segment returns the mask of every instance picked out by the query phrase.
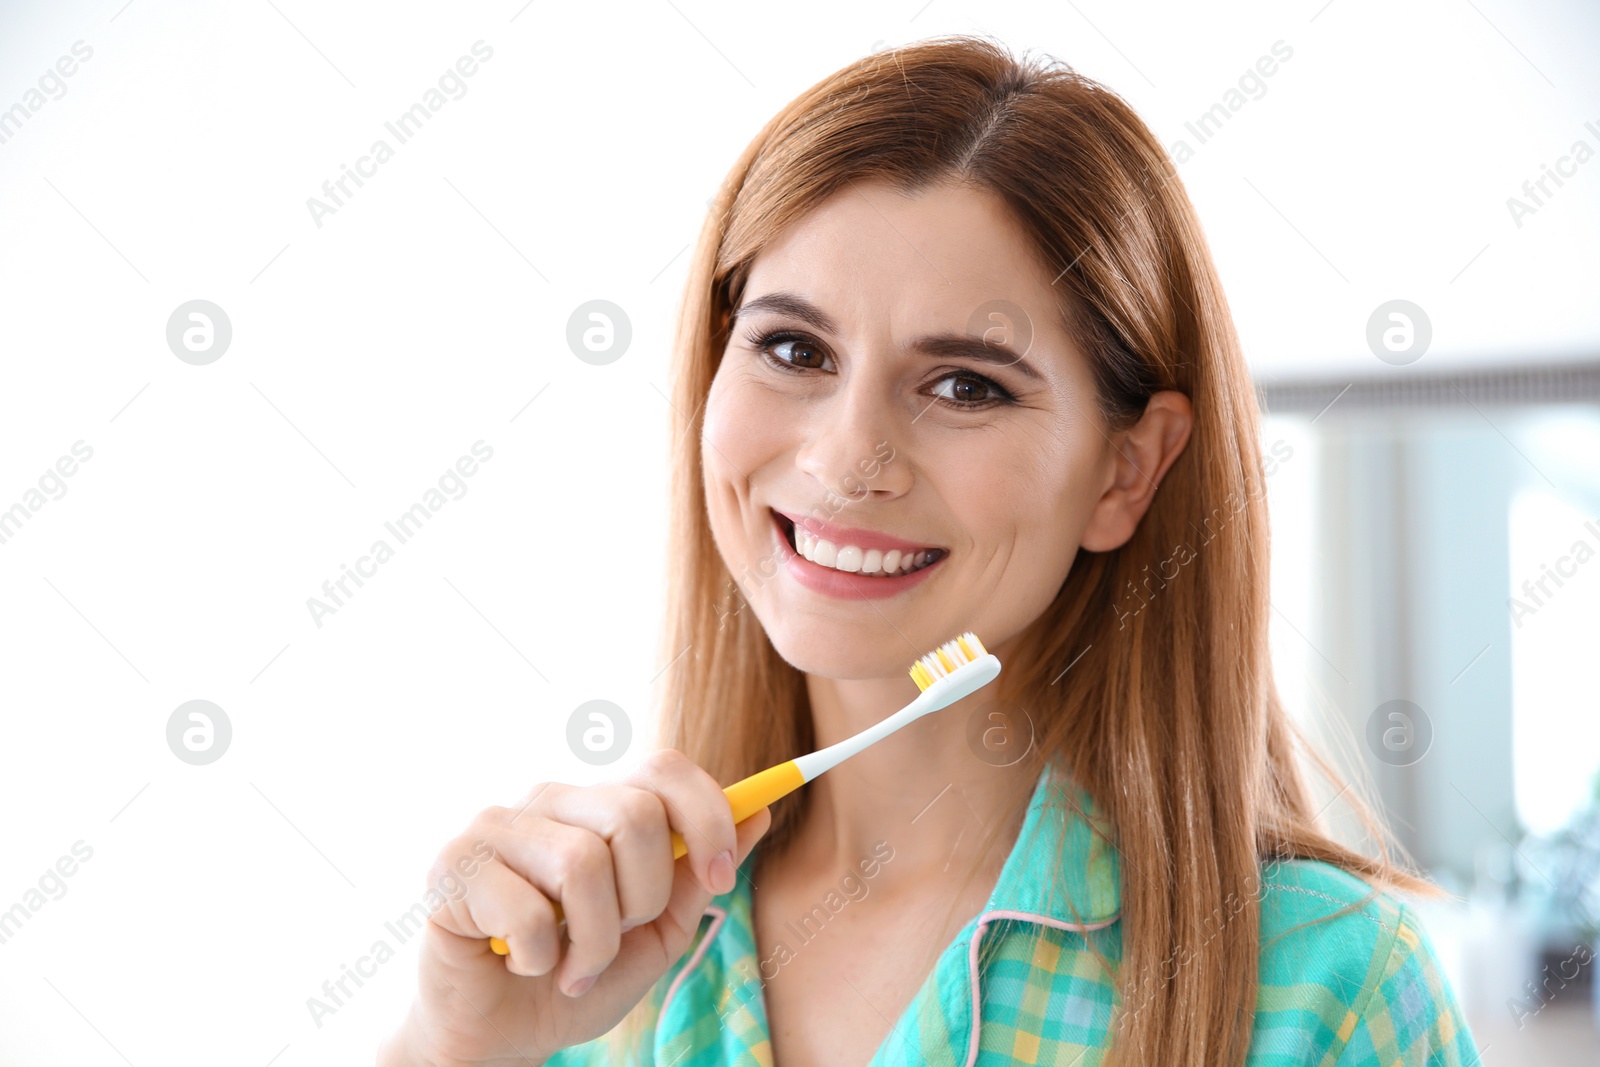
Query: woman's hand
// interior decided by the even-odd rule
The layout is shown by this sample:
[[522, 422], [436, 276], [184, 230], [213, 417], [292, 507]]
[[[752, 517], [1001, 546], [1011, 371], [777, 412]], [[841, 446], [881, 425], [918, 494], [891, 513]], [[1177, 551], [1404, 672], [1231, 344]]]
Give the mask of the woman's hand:
[[[488, 808], [441, 850], [429, 875], [430, 885], [455, 884], [457, 888], [429, 918], [419, 966], [419, 990], [405, 1025], [380, 1055], [380, 1065], [425, 1064], [441, 1067], [540, 1062], [558, 1050], [596, 1038], [613, 1028], [686, 950], [712, 897], [733, 888], [737, 868], [771, 823], [766, 807], [735, 827], [725, 794], [710, 775], [676, 750], [662, 750], [618, 782], [585, 787], [541, 782], [520, 809]], [[670, 831], [677, 830], [689, 848], [682, 863], [674, 861]], [[504, 938], [510, 956], [492, 953], [489, 936]], [[559, 926], [551, 902], [562, 907], [566, 926]]]

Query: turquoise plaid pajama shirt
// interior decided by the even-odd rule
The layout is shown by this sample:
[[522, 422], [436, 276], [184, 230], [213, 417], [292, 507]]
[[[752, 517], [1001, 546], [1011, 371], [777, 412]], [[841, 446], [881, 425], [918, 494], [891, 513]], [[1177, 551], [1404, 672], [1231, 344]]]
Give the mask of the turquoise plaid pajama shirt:
[[[1121, 958], [1119, 855], [1089, 796], [1052, 765], [1041, 772], [1021, 831], [984, 910], [961, 929], [867, 1066], [995, 1067], [1002, 1064], [1052, 1064], [1095, 1067], [1110, 1044], [1119, 994], [1093, 950], [1115, 965]], [[1333, 919], [1324, 918], [1371, 895], [1369, 884], [1325, 862], [1292, 859], [1264, 865], [1259, 880], [1261, 952], [1250, 1067], [1476, 1067], [1480, 1056], [1455, 997], [1415, 912], [1386, 892]], [[651, 1026], [646, 1032], [644, 1063], [665, 1067], [774, 1067], [752, 915], [751, 881], [759, 843], [741, 866], [736, 888], [711, 900], [689, 948], [645, 998]], [[623, 1062], [612, 1033], [553, 1055], [547, 1067], [599, 1067]], [[1055, 864], [1061, 855], [1065, 892], [1051, 892]]]

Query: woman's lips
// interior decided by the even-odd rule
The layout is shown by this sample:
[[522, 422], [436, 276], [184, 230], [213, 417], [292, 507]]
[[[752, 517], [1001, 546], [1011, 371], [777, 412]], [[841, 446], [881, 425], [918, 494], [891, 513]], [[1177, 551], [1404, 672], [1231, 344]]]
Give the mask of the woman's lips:
[[796, 552], [789, 539], [793, 524], [784, 513], [773, 511], [773, 526], [779, 555], [788, 573], [802, 586], [814, 592], [840, 599], [880, 599], [894, 596], [913, 588], [929, 577], [949, 553], [943, 549], [923, 549], [880, 535], [875, 535], [880, 544], [887, 542], [895, 552], [901, 551], [893, 546], [904, 545], [913, 551], [930, 551], [938, 553], [930, 562], [910, 572], [891, 576], [844, 571], [813, 562]]
[[906, 556], [921, 550], [944, 551], [937, 546], [912, 543], [875, 531], [838, 526], [811, 516], [787, 513], [773, 508], [774, 513], [793, 525], [804, 529], [813, 536], [830, 542], [836, 546], [853, 545], [865, 550], [877, 549], [883, 552], [894, 550]]

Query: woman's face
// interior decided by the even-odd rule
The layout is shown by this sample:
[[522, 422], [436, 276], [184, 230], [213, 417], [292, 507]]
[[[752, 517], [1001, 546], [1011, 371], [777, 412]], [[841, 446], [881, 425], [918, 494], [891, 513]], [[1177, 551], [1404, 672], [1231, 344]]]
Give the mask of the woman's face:
[[[712, 530], [723, 559], [779, 654], [800, 670], [840, 679], [901, 675], [913, 659], [969, 628], [994, 648], [1037, 619], [1057, 593], [1114, 476], [1114, 451], [1098, 419], [1090, 367], [1058, 323], [1051, 273], [1036, 260], [1020, 227], [997, 197], [965, 186], [940, 185], [911, 198], [884, 184], [855, 183], [781, 234], [755, 261], [706, 403], [702, 442], [705, 492]], [[984, 356], [983, 333], [1010, 349]]]

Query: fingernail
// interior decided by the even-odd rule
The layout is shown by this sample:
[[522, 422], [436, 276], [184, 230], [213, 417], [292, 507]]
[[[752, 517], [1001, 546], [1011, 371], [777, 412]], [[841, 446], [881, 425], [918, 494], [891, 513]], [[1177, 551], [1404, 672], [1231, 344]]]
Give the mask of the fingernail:
[[712, 860], [709, 869], [710, 880], [714, 890], [719, 894], [727, 892], [733, 888], [736, 880], [736, 873], [731, 851], [723, 850]]
[[589, 976], [573, 984], [570, 988], [567, 994], [570, 997], [575, 998], [581, 996], [591, 988], [596, 980], [596, 976]]

